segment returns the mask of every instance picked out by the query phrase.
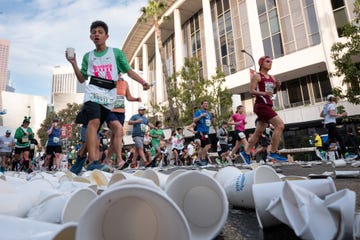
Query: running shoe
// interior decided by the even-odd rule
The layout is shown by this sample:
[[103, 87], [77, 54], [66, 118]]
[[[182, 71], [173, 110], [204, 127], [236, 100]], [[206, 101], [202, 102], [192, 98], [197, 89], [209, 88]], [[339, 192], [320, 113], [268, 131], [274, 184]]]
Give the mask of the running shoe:
[[348, 160], [353, 160], [357, 158], [359, 156], [357, 154], [345, 153], [345, 159]]
[[88, 165], [87, 168], [88, 171], [94, 170], [96, 169], [101, 170], [106, 166], [102, 164], [101, 165], [100, 161], [94, 161]]
[[282, 156], [277, 153], [271, 153], [271, 151], [268, 155], [268, 159], [272, 160], [281, 161], [285, 161], [289, 160], [287, 158]]
[[249, 154], [248, 155], [245, 151], [241, 151], [243, 152], [240, 152], [240, 156], [244, 162], [245, 164], [250, 165], [251, 162], [251, 158]]
[[86, 160], [86, 157], [77, 156], [76, 160], [74, 164], [70, 169], [71, 172], [77, 175], [80, 174], [81, 171]]
[[320, 152], [321, 159], [324, 161], [328, 161], [327, 160], [326, 152], [325, 151], [321, 151], [323, 152]]
[[217, 158], [215, 160], [218, 165], [222, 165], [222, 163], [221, 159]]
[[137, 168], [137, 163], [131, 163], [130, 166], [130, 168], [134, 169]]

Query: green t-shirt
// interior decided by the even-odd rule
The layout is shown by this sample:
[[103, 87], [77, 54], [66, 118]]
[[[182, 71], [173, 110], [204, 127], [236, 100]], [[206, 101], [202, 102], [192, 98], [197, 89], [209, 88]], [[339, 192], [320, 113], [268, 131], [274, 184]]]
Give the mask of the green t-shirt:
[[161, 129], [151, 129], [149, 133], [149, 134], [152, 138], [152, 142], [151, 140], [152, 146], [160, 146], [160, 141], [163, 136], [163, 130]]

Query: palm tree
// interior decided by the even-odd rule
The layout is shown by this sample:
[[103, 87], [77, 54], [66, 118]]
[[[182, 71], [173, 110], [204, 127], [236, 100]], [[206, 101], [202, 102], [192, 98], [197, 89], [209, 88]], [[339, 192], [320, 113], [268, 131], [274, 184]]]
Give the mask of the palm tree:
[[[163, 47], [163, 43], [161, 37], [161, 33], [160, 29], [159, 22], [161, 18], [165, 19], [169, 18], [166, 16], [162, 17], [162, 15], [167, 8], [166, 0], [149, 0], [148, 6], [140, 8], [142, 13], [143, 13], [139, 19], [140, 22], [145, 22], [152, 19], [154, 25], [155, 35], [158, 44], [162, 65], [163, 75], [165, 79], [165, 87], [168, 97], [170, 89], [168, 79], [168, 72], [166, 66], [165, 51]], [[169, 106], [170, 123], [175, 123], [177, 117], [173, 104], [173, 99], [168, 98]]]

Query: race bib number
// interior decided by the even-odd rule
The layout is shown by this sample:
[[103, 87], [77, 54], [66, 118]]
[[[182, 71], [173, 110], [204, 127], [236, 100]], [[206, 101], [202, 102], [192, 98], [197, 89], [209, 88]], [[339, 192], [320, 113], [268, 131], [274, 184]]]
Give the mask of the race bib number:
[[239, 132], [238, 134], [240, 138], [240, 139], [244, 139], [246, 136], [243, 132]]
[[108, 143], [107, 139], [103, 139], [102, 141], [103, 145], [106, 145]]
[[142, 133], [145, 133], [147, 128], [147, 125], [145, 124], [141, 124], [140, 126]]
[[57, 137], [53, 137], [53, 142], [55, 143], [57, 143], [61, 140]]
[[114, 108], [125, 108], [125, 96], [117, 96], [117, 99], [116, 97]]
[[30, 144], [30, 149], [35, 149], [35, 144]]
[[208, 127], [212, 126], [211, 125], [211, 120], [207, 119], [205, 121], [205, 125]]
[[22, 139], [23, 144], [24, 143], [29, 142], [29, 140], [28, 136], [23, 136]]
[[91, 93], [90, 96], [90, 101], [93, 102], [103, 105], [109, 105], [111, 101], [110, 102], [110, 98], [104, 95], [99, 94], [95, 93]]
[[274, 92], [274, 84], [271, 82], [265, 82], [265, 92], [275, 93]]

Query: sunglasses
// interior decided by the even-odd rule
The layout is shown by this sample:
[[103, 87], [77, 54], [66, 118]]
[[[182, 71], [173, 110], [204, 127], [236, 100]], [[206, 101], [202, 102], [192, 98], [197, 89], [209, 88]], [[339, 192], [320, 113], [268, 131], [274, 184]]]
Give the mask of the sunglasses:
[[272, 60], [265, 60], [266, 63], [272, 63]]

